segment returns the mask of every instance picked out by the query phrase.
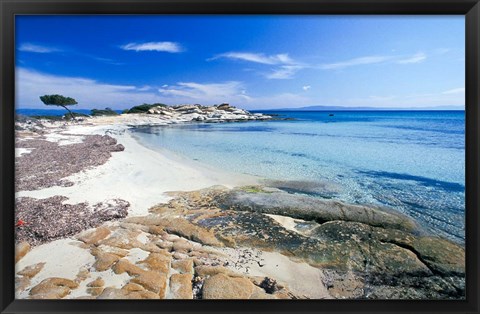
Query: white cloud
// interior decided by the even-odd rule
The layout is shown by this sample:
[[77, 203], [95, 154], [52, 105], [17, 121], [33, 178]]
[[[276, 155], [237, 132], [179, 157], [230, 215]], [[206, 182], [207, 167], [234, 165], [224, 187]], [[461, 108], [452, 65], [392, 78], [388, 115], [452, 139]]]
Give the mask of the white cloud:
[[26, 52], [43, 53], [48, 53], [57, 52], [61, 51], [61, 50], [57, 48], [40, 45], [29, 43], [24, 43], [17, 49], [20, 51]]
[[265, 77], [269, 79], [289, 79], [293, 78], [296, 73], [300, 70], [304, 68], [304, 66], [296, 65], [286, 65], [278, 67], [272, 70], [272, 72], [268, 73], [265, 74]]
[[288, 64], [294, 64], [295, 62], [290, 58], [288, 54], [284, 53], [283, 54], [267, 55], [262, 53], [242, 52], [228, 52], [217, 55], [212, 58], [208, 59], [209, 61], [218, 59], [223, 58], [233, 59], [236, 60], [240, 60], [257, 63], [269, 65]]
[[311, 86], [309, 85], [305, 85], [307, 86], [303, 86], [302, 89], [305, 91], [309, 90], [310, 88], [311, 90]]
[[359, 65], [382, 63], [391, 59], [391, 57], [387, 56], [364, 56], [366, 57], [361, 57], [348, 60], [340, 62], [325, 64], [320, 65], [321, 70], [322, 69], [342, 69], [348, 67]]
[[396, 61], [397, 63], [402, 64], [410, 64], [423, 62], [427, 57], [425, 53], [421, 53], [421, 52], [410, 57]]
[[70, 77], [47, 74], [23, 68], [16, 68], [16, 106], [23, 108], [46, 108], [44, 104], [40, 101], [39, 97], [46, 94], [60, 94], [75, 98], [79, 104], [78, 108], [98, 108], [111, 107], [117, 109], [129, 108], [134, 105], [145, 103], [149, 103], [160, 102], [161, 97], [158, 93], [141, 91], [144, 89], [131, 85], [118, 85], [99, 82], [88, 78]]
[[158, 90], [164, 100], [164, 102], [173, 104], [176, 103], [193, 103], [207, 104], [211, 105], [225, 102], [230, 103], [235, 103], [248, 101], [250, 98], [245, 91], [242, 83], [235, 81], [228, 81], [230, 82], [214, 83], [205, 83], [207, 84], [192, 82], [180, 82], [173, 86], [164, 86]]
[[349, 67], [361, 65], [379, 64], [386, 63], [390, 63], [407, 64], [418, 63], [424, 61], [427, 57], [425, 53], [420, 52], [411, 56], [395, 56], [397, 55], [387, 56], [377, 55], [361, 57], [339, 62], [323, 64], [318, 67], [325, 70], [334, 69], [343, 69]]
[[199, 103], [205, 105], [211, 105], [226, 102], [245, 109], [293, 107], [298, 107], [314, 104], [309, 98], [297, 94], [285, 93], [258, 97], [249, 95], [243, 83], [236, 81], [232, 81], [212, 83], [184, 82], [169, 85], [165, 84], [161, 87], [148, 86], [120, 85], [100, 82], [87, 78], [62, 76], [43, 73], [24, 68], [16, 68], [16, 106], [22, 108], [48, 108], [40, 101], [39, 97], [46, 94], [60, 94], [77, 99], [79, 108], [89, 109], [110, 107], [116, 109], [123, 109], [144, 103], [165, 103], [171, 105], [190, 103]]
[[173, 42], [166, 41], [164, 42], [157, 42], [135, 43], [129, 43], [120, 47], [124, 50], [143, 51], [154, 51], [161, 52], [178, 53], [184, 51], [180, 44]]
[[464, 94], [465, 92], [465, 88], [463, 87], [459, 87], [461, 88], [456, 88], [448, 90], [443, 92], [442, 94]]
[[263, 53], [243, 52], [227, 52], [215, 56], [207, 60], [209, 61], [224, 58], [228, 59], [245, 61], [265, 65], [270, 65], [275, 66], [270, 72], [266, 73], [261, 73], [268, 79], [290, 79], [300, 70], [308, 66], [293, 59], [286, 53], [277, 54], [269, 55]]

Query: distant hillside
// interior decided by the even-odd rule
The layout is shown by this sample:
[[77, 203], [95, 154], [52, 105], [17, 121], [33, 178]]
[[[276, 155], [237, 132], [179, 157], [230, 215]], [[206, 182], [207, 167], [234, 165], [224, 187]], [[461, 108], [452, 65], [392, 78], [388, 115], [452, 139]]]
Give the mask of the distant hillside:
[[288, 108], [268, 109], [268, 111], [391, 111], [404, 110], [408, 111], [413, 110], [465, 110], [464, 106], [447, 106], [425, 107], [365, 107], [355, 107], [333, 106], [309, 106], [305, 107], [293, 108]]

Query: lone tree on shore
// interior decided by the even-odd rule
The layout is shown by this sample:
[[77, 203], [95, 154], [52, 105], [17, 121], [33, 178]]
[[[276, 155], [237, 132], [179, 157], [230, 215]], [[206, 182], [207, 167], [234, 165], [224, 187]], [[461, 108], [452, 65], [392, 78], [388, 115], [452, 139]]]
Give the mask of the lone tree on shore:
[[75, 117], [72, 111], [66, 107], [68, 106], [77, 104], [76, 100], [70, 97], [66, 97], [61, 95], [56, 94], [54, 95], [48, 95], [40, 96], [40, 100], [46, 105], [53, 105], [62, 107], [67, 110], [70, 114], [73, 120], [75, 120]]

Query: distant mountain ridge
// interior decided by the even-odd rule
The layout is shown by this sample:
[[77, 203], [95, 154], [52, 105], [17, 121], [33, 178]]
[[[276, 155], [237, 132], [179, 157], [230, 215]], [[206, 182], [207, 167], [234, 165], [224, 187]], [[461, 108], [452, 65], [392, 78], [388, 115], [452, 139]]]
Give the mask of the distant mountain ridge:
[[446, 106], [424, 107], [393, 107], [389, 108], [385, 107], [355, 107], [333, 106], [310, 106], [295, 108], [283, 108], [263, 110], [261, 111], [411, 111], [415, 110], [419, 111], [428, 110], [465, 110], [465, 106], [455, 106]]

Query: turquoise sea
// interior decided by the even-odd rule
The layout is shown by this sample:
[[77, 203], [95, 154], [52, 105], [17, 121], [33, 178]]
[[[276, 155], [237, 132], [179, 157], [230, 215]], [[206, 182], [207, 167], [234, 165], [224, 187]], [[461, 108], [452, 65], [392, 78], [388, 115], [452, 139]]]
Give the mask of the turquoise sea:
[[351, 203], [370, 204], [386, 206], [415, 218], [427, 232], [446, 237], [459, 243], [464, 243], [465, 191], [465, 111], [362, 111], [314, 112], [298, 111], [268, 112], [296, 120], [287, 120], [226, 123], [199, 123], [182, 125], [160, 126], [136, 129], [135, 134], [144, 145], [155, 148], [160, 147], [213, 166], [235, 172], [248, 174], [276, 180], [303, 180], [325, 183], [335, 187], [332, 194], [317, 197], [329, 197]]

